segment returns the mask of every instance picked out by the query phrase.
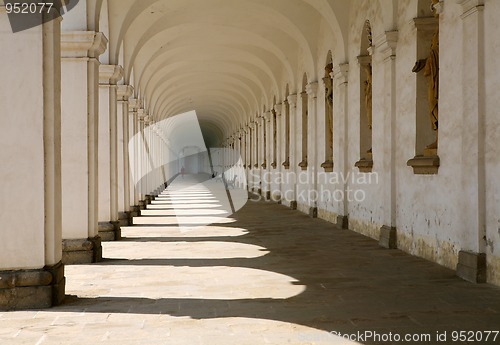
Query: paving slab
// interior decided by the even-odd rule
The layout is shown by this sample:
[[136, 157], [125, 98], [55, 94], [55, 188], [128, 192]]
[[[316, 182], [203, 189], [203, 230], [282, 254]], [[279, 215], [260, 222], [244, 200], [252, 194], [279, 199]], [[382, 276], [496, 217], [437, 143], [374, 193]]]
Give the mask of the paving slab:
[[[227, 216], [227, 201], [220, 200], [222, 193], [212, 192], [210, 182], [203, 184], [188, 175], [171, 189], [177, 195], [192, 185], [190, 194], [202, 193], [205, 198], [193, 199], [193, 214], [186, 214], [185, 198], [162, 214], [159, 204], [148, 205], [146, 215], [136, 219], [136, 226], [122, 228], [123, 241], [103, 243], [104, 261], [97, 264], [66, 266], [67, 296], [64, 304], [53, 309], [0, 313], [0, 344], [148, 344], [186, 344], [191, 345], [258, 344], [457, 344], [500, 343], [500, 333], [493, 342], [452, 341], [456, 331], [500, 331], [500, 288], [487, 284], [475, 285], [457, 278], [454, 271], [393, 249], [382, 249], [374, 240], [270, 202], [249, 202], [235, 214]], [[179, 209], [181, 223], [189, 216], [221, 218], [214, 223], [177, 226], [173, 209]], [[394, 335], [420, 337], [418, 341], [403, 342], [395, 340]], [[347, 340], [342, 335], [356, 335]], [[162, 193], [166, 199], [170, 191]], [[217, 205], [207, 209], [204, 205]]]

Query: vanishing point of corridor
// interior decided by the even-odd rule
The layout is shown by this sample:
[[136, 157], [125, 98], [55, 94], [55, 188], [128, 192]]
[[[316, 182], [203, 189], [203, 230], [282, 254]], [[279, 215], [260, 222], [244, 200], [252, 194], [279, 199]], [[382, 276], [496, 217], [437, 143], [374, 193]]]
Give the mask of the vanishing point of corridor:
[[[495, 330], [500, 323], [500, 288], [488, 284], [476, 285], [460, 280], [452, 270], [396, 250], [383, 249], [374, 240], [319, 219], [312, 219], [302, 213], [274, 203], [250, 200], [236, 214], [230, 215], [220, 193], [226, 191], [221, 182], [201, 175], [179, 177], [134, 220], [134, 226], [123, 228], [123, 241], [103, 243], [104, 262], [87, 265], [66, 266], [67, 298], [63, 305], [47, 310], [0, 313], [0, 344], [65, 344], [70, 338], [72, 344], [184, 344], [188, 345], [259, 344], [389, 344], [398, 342], [380, 341], [366, 336], [412, 335], [415, 344], [452, 343], [452, 332], [463, 330]], [[334, 334], [354, 334], [359, 332], [366, 337], [351, 342]], [[447, 335], [447, 341], [437, 342], [437, 332]], [[229, 189], [235, 199], [243, 190]]]

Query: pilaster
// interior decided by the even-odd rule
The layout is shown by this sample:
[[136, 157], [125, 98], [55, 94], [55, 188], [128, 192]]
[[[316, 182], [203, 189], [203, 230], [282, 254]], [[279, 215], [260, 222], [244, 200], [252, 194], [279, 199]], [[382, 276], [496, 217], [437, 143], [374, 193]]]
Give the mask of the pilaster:
[[[350, 170], [348, 158], [349, 148], [348, 144], [349, 140], [348, 87], [349, 66], [346, 62], [345, 64], [334, 65], [332, 74], [334, 90], [333, 96], [334, 112], [334, 149], [333, 154], [336, 159], [336, 171], [345, 177], [336, 188], [343, 191], [343, 195], [347, 195], [348, 183], [345, 178]], [[348, 198], [343, 198], [335, 204], [336, 211], [338, 215], [337, 226], [344, 228], [348, 228]]]
[[[318, 190], [317, 185], [317, 173], [319, 164], [318, 159], [318, 154], [317, 135], [318, 131], [317, 124], [317, 99], [319, 88], [319, 82], [312, 82], [306, 85], [306, 90], [308, 97], [308, 134], [307, 138], [308, 142], [308, 161], [310, 169], [308, 171], [309, 184], [308, 184], [309, 190], [316, 191]], [[315, 219], [317, 216], [317, 200], [308, 200], [309, 210], [309, 215]], [[317, 196], [317, 193], [313, 194]]]
[[63, 231], [63, 262], [77, 263], [78, 260], [68, 259], [73, 253], [65, 251], [67, 241], [94, 241], [95, 245], [92, 249], [92, 257], [94, 261], [100, 258], [100, 241], [95, 240], [98, 236], [98, 147], [99, 81], [99, 55], [105, 51], [107, 44], [107, 39], [102, 33], [89, 31], [62, 32], [61, 39], [62, 72], [61, 76], [62, 124], [62, 183], [63, 199], [62, 203], [63, 211], [62, 225]]
[[[129, 106], [128, 101], [133, 92], [133, 88], [129, 85], [119, 85], [117, 88], [118, 110], [117, 108], [118, 130], [118, 198], [119, 202], [118, 204], [119, 212], [121, 211], [126, 214], [126, 223], [122, 224], [123, 226], [128, 225], [128, 221], [130, 210], [130, 179], [129, 156], [130, 125], [129, 118]], [[125, 219], [125, 217], [121, 217], [121, 219]]]
[[464, 83], [462, 91], [463, 106], [462, 121], [462, 154], [467, 164], [462, 165], [462, 184], [464, 192], [463, 198], [467, 201], [467, 205], [462, 212], [462, 230], [464, 240], [459, 255], [459, 261], [457, 267], [457, 275], [462, 278], [471, 282], [482, 283], [486, 281], [486, 198], [486, 163], [485, 159], [486, 135], [485, 116], [486, 112], [485, 51], [485, 22], [484, 15], [485, 5], [483, 0], [460, 0], [456, 2], [462, 6], [463, 46], [462, 70]]
[[121, 238], [121, 232], [118, 219], [118, 157], [117, 96], [117, 87], [116, 83], [122, 78], [123, 70], [122, 66], [110, 65], [100, 65], [99, 70], [99, 95], [100, 99], [99, 104], [99, 148], [98, 153], [99, 175], [98, 188], [99, 186], [99, 221], [98, 225], [99, 233], [103, 241], [115, 240]]
[[387, 206], [383, 208], [383, 220], [384, 224], [380, 230], [380, 237], [379, 242], [382, 247], [389, 248], [397, 248], [396, 211], [396, 120], [397, 116], [396, 97], [397, 92], [396, 59], [396, 52], [398, 37], [398, 31], [390, 31], [383, 34], [375, 39], [376, 52], [381, 55], [383, 59], [384, 79], [385, 88], [391, 91], [384, 94], [384, 114], [382, 126], [383, 132], [382, 153], [380, 157], [381, 172], [383, 187], [383, 203]]
[[8, 17], [4, 10], [0, 15], [0, 41], [2, 60], [0, 65], [2, 104], [2, 128], [0, 158], [1, 163], [0, 178], [4, 183], [0, 199], [2, 227], [0, 234], [0, 310], [38, 309], [51, 307], [62, 303], [65, 293], [64, 267], [61, 263], [62, 227], [61, 190], [61, 111], [60, 17], [17, 34], [12, 34]]

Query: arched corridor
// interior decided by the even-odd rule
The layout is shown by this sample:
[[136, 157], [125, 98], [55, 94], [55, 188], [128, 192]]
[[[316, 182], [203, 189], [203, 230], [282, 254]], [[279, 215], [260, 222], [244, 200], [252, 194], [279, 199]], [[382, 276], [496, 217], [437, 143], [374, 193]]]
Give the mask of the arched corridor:
[[[184, 336], [196, 334], [199, 343], [232, 343], [230, 335], [249, 343], [343, 343], [327, 333], [365, 330], [421, 332], [468, 329], [497, 331], [500, 277], [500, 131], [499, 104], [500, 66], [497, 61], [499, 0], [75, 0], [51, 3], [5, 0], [0, 6], [0, 89], [2, 96], [0, 151], [0, 179], [5, 182], [0, 198], [0, 311], [0, 321], [6, 321], [5, 338], [14, 342], [57, 343], [58, 332], [69, 326], [87, 341], [134, 342], [131, 337], [144, 337], [146, 326], [171, 330], [174, 343], [190, 343]], [[165, 341], [159, 333], [147, 343]], [[32, 318], [29, 331], [20, 324]], [[83, 336], [89, 326], [96, 332]]]

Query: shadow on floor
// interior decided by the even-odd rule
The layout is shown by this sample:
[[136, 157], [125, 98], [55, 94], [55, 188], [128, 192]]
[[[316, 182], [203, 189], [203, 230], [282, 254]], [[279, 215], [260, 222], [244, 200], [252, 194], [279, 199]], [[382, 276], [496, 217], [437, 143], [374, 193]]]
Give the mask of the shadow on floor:
[[136, 266], [243, 267], [278, 273], [291, 277], [297, 281], [292, 284], [303, 286], [305, 291], [293, 297], [282, 299], [263, 298], [243, 299], [150, 298], [108, 297], [86, 298], [69, 295], [64, 305], [53, 309], [58, 311], [112, 313], [169, 314], [173, 316], [186, 316], [196, 319], [243, 317], [274, 320], [299, 324], [327, 331], [355, 332], [367, 330], [404, 333], [427, 332], [450, 330], [499, 330], [500, 320], [500, 288], [486, 284], [480, 285], [471, 284], [456, 278], [453, 271], [396, 250], [381, 249], [377, 242], [353, 232], [339, 229], [325, 221], [310, 218], [296, 211], [292, 211], [283, 206], [262, 202], [250, 202], [234, 216], [235, 222], [218, 226], [244, 229], [249, 232], [240, 236], [204, 237], [148, 237], [124, 238], [123, 244], [155, 242], [168, 243], [184, 242], [193, 243], [210, 241], [248, 244], [265, 248], [267, 254], [254, 258], [206, 259], [180, 258], [126, 260], [109, 258], [95, 266], [113, 266], [132, 265]]

